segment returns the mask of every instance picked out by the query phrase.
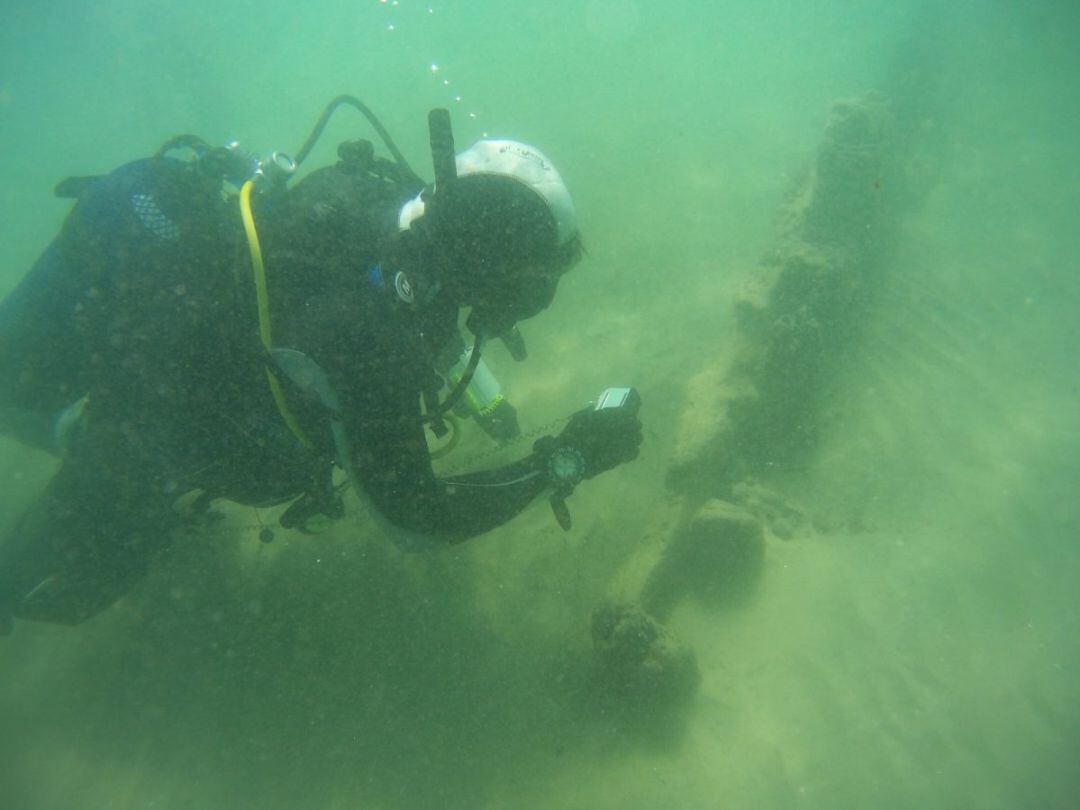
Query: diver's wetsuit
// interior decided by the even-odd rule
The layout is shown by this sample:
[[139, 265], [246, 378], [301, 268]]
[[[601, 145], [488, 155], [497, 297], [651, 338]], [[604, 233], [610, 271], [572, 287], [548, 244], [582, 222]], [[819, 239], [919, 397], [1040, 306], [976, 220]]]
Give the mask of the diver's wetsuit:
[[[267, 387], [267, 357], [258, 339], [254, 285], [235, 202], [223, 202], [218, 185], [199, 178], [186, 163], [157, 159], [132, 163], [95, 182], [84, 192], [61, 232], [17, 290], [0, 303], [0, 428], [38, 446], [48, 446], [55, 414], [88, 393], [84, 414], [68, 439], [61, 469], [0, 547], [0, 624], [6, 615], [75, 624], [107, 606], [136, 581], [182, 519], [173, 504], [192, 489], [250, 504], [269, 504], [311, 492], [328, 479], [335, 450], [325, 409], [292, 390], [288, 400], [314, 446], [306, 449], [284, 423]], [[264, 246], [275, 346], [301, 350], [323, 369], [337, 394], [359, 484], [382, 516], [398, 527], [449, 543], [474, 536], [510, 519], [547, 486], [536, 455], [502, 469], [441, 481], [433, 475], [420, 418], [420, 395], [433, 374], [430, 359], [438, 341], [456, 327], [456, 308], [428, 311], [423, 320], [387, 290], [377, 266], [381, 252], [396, 231], [397, 209], [416, 190], [361, 175], [341, 164], [312, 173], [280, 199], [261, 201], [255, 212]]]

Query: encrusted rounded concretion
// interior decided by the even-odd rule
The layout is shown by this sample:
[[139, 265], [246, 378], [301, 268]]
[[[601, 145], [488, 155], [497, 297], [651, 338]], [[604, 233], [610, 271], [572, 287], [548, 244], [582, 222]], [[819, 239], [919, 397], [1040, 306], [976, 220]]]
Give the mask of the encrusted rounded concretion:
[[686, 703], [696, 691], [700, 678], [696, 657], [691, 649], [680, 642], [674, 633], [637, 607], [630, 605], [607, 605], [594, 612], [592, 627], [593, 646], [597, 656], [597, 684], [610, 697], [631, 706], [649, 709], [659, 706], [676, 707]]

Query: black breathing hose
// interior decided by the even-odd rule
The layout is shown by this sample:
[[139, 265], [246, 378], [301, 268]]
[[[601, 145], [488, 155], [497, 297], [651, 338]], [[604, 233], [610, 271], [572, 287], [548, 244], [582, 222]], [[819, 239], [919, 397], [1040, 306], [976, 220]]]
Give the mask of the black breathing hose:
[[484, 340], [482, 335], [476, 334], [469, 361], [459, 381], [441, 403], [432, 402], [428, 413], [422, 417], [421, 422], [426, 423], [437, 422], [451, 410], [462, 397], [470, 384], [481, 359], [481, 350]]
[[[349, 95], [340, 95], [329, 102], [323, 111], [310, 134], [295, 156], [295, 162], [298, 167], [307, 158], [319, 139], [333, 114], [342, 105], [352, 106], [365, 116], [377, 133], [400, 168], [423, 186], [423, 181], [412, 169], [386, 129], [368, 107], [356, 97]], [[456, 163], [454, 141], [449, 111], [445, 109], [434, 109], [429, 114], [429, 132], [435, 178], [444, 188], [456, 178]], [[484, 336], [477, 332], [470, 359], [462, 377], [443, 402], [432, 401], [428, 412], [420, 421], [439, 425], [442, 419], [461, 398], [468, 387], [479, 364]]]
[[368, 107], [355, 96], [347, 95], [340, 95], [329, 102], [323, 111], [309, 136], [295, 155], [295, 161], [298, 166], [307, 158], [322, 134], [328, 122], [336, 110], [343, 105], [351, 106], [363, 114], [380, 137], [397, 164], [405, 171], [422, 184], [422, 179], [412, 170], [404, 156], [394, 142], [390, 134]]

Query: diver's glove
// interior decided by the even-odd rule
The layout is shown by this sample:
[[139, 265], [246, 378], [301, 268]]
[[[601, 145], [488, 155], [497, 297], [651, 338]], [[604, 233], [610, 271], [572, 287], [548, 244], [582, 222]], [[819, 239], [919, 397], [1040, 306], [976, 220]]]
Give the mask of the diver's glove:
[[[640, 399], [634, 389], [609, 389], [603, 393], [597, 406], [579, 411], [572, 415], [564, 430], [556, 437], [541, 437], [534, 445], [534, 450], [544, 465], [547, 477], [553, 488], [551, 503], [555, 516], [564, 529], [570, 528], [570, 518], [564, 502], [580, 481], [588, 479], [637, 457], [642, 439], [642, 427], [638, 414]], [[611, 404], [611, 391], [620, 391], [618, 404]]]

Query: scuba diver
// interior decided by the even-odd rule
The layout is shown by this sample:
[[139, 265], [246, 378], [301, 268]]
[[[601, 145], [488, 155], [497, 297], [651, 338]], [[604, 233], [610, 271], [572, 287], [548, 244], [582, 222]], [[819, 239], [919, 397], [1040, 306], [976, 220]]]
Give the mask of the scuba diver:
[[[446, 436], [467, 403], [492, 437], [505, 440], [517, 434], [516, 417], [480, 360], [484, 342], [501, 338], [517, 359], [525, 354], [517, 323], [549, 307], [561, 277], [580, 259], [582, 249], [571, 198], [556, 169], [539, 150], [512, 140], [482, 140], [456, 156], [448, 112], [435, 109], [429, 117], [435, 183], [429, 186], [414, 173], [379, 122], [359, 100], [344, 95], [331, 102], [295, 159], [276, 152], [259, 161], [234, 143], [216, 148], [191, 135], [173, 139], [154, 155], [100, 177], [68, 178], [55, 192], [78, 200], [59, 233], [18, 287], [0, 303], [0, 430], [61, 457], [61, 468], [0, 545], [0, 633], [11, 628], [13, 618], [75, 625], [107, 608], [143, 576], [175, 530], [198, 519], [216, 498], [257, 506], [289, 503], [279, 522], [308, 532], [344, 514], [341, 489], [350, 482], [375, 519], [402, 548], [417, 550], [463, 541], [509, 521], [544, 493], [563, 528], [571, 522], [565, 501], [579, 483], [636, 457], [642, 437], [634, 388], [607, 388], [594, 405], [573, 414], [559, 435], [539, 438], [527, 456], [504, 467], [441, 478], [434, 473], [425, 430]], [[368, 140], [348, 141], [338, 148], [338, 162], [289, 185], [289, 177], [310, 152], [333, 112], [344, 104], [360, 109], [379, 133], [393, 159], [378, 156]], [[470, 346], [458, 326], [466, 312]]]

